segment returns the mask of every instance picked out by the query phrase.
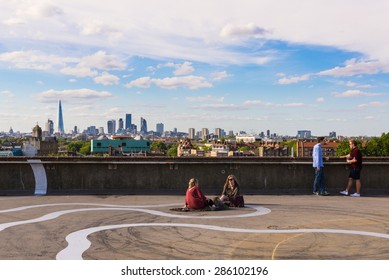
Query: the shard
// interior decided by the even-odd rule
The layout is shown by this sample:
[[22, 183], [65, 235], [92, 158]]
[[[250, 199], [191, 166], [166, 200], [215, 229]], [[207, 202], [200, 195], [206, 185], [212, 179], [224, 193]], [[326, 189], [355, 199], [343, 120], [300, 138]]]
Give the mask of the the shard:
[[63, 118], [62, 109], [61, 100], [59, 100], [58, 117], [58, 133], [63, 134], [64, 134], [64, 127]]

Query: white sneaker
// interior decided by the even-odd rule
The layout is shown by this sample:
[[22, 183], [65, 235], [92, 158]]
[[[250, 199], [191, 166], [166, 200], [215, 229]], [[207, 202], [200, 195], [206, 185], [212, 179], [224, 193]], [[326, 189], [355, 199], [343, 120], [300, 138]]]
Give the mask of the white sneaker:
[[345, 195], [347, 196], [348, 194], [348, 192], [346, 191], [340, 191], [340, 194]]
[[354, 193], [349, 196], [353, 197], [360, 197], [360, 194], [358, 193]]

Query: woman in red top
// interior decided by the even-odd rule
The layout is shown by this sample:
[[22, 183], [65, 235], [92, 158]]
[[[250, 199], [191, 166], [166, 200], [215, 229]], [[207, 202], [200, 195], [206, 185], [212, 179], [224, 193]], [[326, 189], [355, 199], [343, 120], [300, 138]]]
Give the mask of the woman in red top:
[[189, 181], [188, 187], [186, 193], [185, 203], [185, 207], [189, 208], [190, 209], [202, 209], [208, 206], [207, 200], [203, 193], [201, 191], [198, 185], [198, 180], [192, 177]]

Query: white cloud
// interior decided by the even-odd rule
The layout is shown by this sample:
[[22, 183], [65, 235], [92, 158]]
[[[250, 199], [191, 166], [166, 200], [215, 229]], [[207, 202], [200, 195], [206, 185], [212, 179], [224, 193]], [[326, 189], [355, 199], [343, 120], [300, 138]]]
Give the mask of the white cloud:
[[193, 89], [212, 87], [212, 84], [206, 81], [204, 77], [189, 75], [190, 76], [170, 77], [159, 79], [153, 79], [149, 77], [145, 77], [139, 78], [126, 84], [127, 88], [135, 87], [148, 88], [153, 84], [159, 87], [167, 89], [186, 88]]
[[321, 103], [325, 101], [326, 100], [322, 97], [320, 97], [315, 100], [320, 103]]
[[191, 73], [195, 70], [193, 66], [192, 67], [192, 62], [185, 61], [184, 63], [175, 63], [169, 62], [164, 64], [160, 64], [156, 67], [159, 68], [166, 67], [175, 68], [174, 74], [177, 75], [187, 75]]
[[113, 95], [109, 92], [105, 91], [99, 91], [83, 88], [82, 89], [60, 90], [53, 90], [53, 89], [42, 92], [36, 95], [36, 99], [40, 102], [47, 103], [57, 102], [60, 100], [67, 102], [73, 103], [86, 102], [90, 102], [94, 100], [110, 98]]
[[174, 72], [175, 75], [187, 75], [193, 72], [194, 70], [194, 69], [191, 62], [185, 62], [179, 65], [178, 66]]
[[7, 25], [12, 25], [25, 24], [32, 20], [42, 20], [42, 18], [47, 18], [56, 16], [63, 15], [63, 10], [61, 7], [45, 3], [35, 4], [30, 5], [25, 5], [26, 2], [23, 2], [14, 12], [11, 16], [2, 22]]
[[0, 91], [0, 96], [6, 98], [13, 98], [15, 96], [11, 91], [7, 90], [2, 90], [4, 91]]
[[192, 108], [210, 109], [215, 110], [223, 110], [221, 111], [230, 110], [244, 110], [247, 108], [241, 105], [231, 104], [223, 104], [217, 103], [219, 104], [203, 104], [199, 106], [193, 106]]
[[75, 67], [66, 67], [60, 70], [60, 71], [62, 74], [75, 76], [80, 78], [87, 77], [93, 77], [98, 75], [98, 72], [95, 70], [90, 69], [92, 68], [86, 67], [82, 67], [79, 66]]
[[152, 79], [149, 77], [141, 77], [126, 84], [126, 87], [131, 88], [133, 87], [148, 88], [150, 87], [152, 83]]
[[220, 36], [226, 38], [238, 38], [245, 37], [245, 38], [253, 36], [258, 36], [258, 35], [262, 36], [266, 34], [267, 32], [265, 29], [258, 26], [254, 23], [250, 23], [246, 25], [238, 25], [228, 24], [222, 28], [221, 33], [220, 31]]
[[49, 55], [44, 53], [40, 51], [36, 51], [30, 50], [32, 51], [19, 51], [0, 53], [0, 61], [9, 63], [15, 67], [20, 69], [43, 70], [48, 70], [52, 69], [57, 66], [62, 66], [67, 64], [65, 63], [71, 63], [77, 61], [75, 58], [69, 57], [63, 57], [55, 55]]
[[360, 108], [364, 108], [371, 107], [375, 108], [380, 107], [385, 107], [389, 106], [389, 102], [373, 101], [375, 102], [370, 102], [366, 104], [361, 104], [357, 106]]
[[118, 77], [107, 72], [103, 72], [101, 75], [94, 78], [95, 83], [100, 84], [107, 85], [118, 84], [120, 79]]
[[95, 68], [103, 70], [123, 70], [126, 68], [126, 64], [120, 61], [116, 56], [112, 55], [107, 55], [105, 51], [100, 51], [88, 56], [82, 57], [79, 63], [77, 64], [81, 67], [86, 67]]
[[306, 75], [292, 77], [286, 78], [288, 77], [284, 77], [278, 80], [278, 83], [281, 84], [290, 84], [297, 83], [303, 81], [309, 80], [311, 75], [309, 74], [304, 74]]
[[368, 96], [366, 97], [379, 96], [383, 94], [375, 93], [370, 93], [359, 90], [348, 90], [341, 93], [335, 93], [334, 96], [337, 97], [351, 97]]
[[185, 98], [190, 102], [222, 102], [224, 101], [224, 97], [216, 97], [209, 95], [205, 96], [201, 96], [189, 97]]
[[126, 64], [120, 61], [117, 57], [112, 55], [108, 55], [103, 51], [99, 51], [91, 55], [82, 57], [75, 66], [68, 66], [63, 68], [60, 72], [67, 75], [72, 75], [78, 77], [94, 77], [98, 75], [98, 72], [93, 69], [112, 70], [125, 70]]
[[389, 64], [377, 61], [368, 61], [362, 60], [352, 59], [345, 62], [345, 67], [335, 67], [335, 68], [319, 72], [317, 75], [322, 76], [345, 77], [349, 77], [357, 75], [366, 74], [376, 74], [382, 72], [389, 72]]
[[215, 72], [211, 74], [211, 77], [213, 81], [216, 81], [224, 79], [231, 76], [231, 75], [226, 72], [228, 71], [218, 71], [220, 72]]

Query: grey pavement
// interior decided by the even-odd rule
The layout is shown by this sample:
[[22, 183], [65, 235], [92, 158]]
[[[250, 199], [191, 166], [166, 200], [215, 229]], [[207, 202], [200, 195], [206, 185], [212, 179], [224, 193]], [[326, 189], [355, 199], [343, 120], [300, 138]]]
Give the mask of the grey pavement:
[[296, 196], [285, 195], [279, 196], [245, 196], [246, 207], [219, 211], [181, 212], [170, 210], [183, 205], [184, 196], [86, 196], [0, 196], [0, 260], [9, 260], [100, 259], [105, 260], [170, 260], [174, 259], [185, 260], [257, 259], [264, 260], [320, 260], [389, 260], [389, 197], [344, 197], [339, 195], [325, 196], [316, 196], [312, 195]]

